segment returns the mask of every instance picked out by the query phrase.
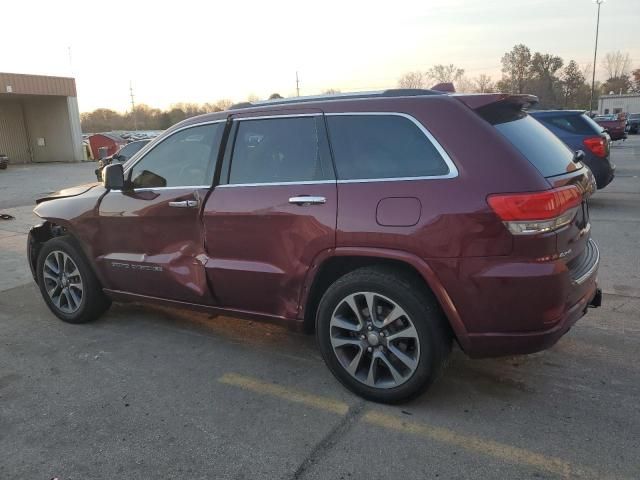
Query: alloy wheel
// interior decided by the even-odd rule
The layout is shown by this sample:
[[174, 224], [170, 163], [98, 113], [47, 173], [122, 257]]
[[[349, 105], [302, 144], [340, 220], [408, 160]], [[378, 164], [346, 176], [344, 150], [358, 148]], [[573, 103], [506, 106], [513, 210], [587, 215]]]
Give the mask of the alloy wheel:
[[80, 307], [83, 296], [83, 281], [79, 270], [73, 259], [66, 253], [60, 250], [56, 250], [49, 253], [44, 261], [43, 270], [43, 278], [45, 290], [54, 306], [62, 312], [66, 314], [71, 314], [77, 311]]
[[359, 292], [349, 295], [339, 302], [332, 315], [330, 323], [330, 334], [333, 351], [343, 368], [353, 377], [369, 387], [386, 389], [398, 387], [409, 380], [418, 366], [420, 355], [420, 345], [417, 331], [409, 315], [394, 301], [380, 294], [373, 292]]

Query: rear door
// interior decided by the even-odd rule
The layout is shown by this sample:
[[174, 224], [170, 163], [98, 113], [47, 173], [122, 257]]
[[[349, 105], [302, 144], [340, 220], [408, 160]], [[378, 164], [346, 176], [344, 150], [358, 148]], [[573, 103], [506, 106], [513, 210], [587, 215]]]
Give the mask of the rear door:
[[245, 114], [235, 115], [222, 165], [219, 184], [208, 198], [203, 217], [208, 258], [206, 272], [220, 306], [232, 309], [255, 312], [277, 317], [295, 318], [306, 273], [319, 253], [335, 247], [335, 239], [337, 200], [336, 183], [328, 146], [322, 112], [308, 110], [303, 113], [270, 112], [269, 117], [255, 117]]

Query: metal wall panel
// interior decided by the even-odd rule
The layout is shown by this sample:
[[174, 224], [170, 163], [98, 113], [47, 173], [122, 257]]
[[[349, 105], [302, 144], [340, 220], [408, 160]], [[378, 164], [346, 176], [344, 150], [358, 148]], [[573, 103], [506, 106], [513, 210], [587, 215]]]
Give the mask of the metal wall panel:
[[9, 160], [11, 164], [22, 163], [27, 163], [31, 161], [31, 156], [29, 148], [29, 143], [24, 121], [24, 117], [21, 104], [18, 102], [9, 102], [0, 100], [0, 152], [9, 156]]
[[613, 113], [615, 109], [621, 109], [622, 112], [629, 113], [640, 113], [640, 94], [628, 94], [624, 95], [607, 95], [599, 97], [599, 106], [598, 113], [604, 114], [606, 109], [608, 109], [609, 113]]
[[58, 96], [73, 97], [77, 96], [75, 83], [75, 79], [66, 77], [59, 77], [5, 73], [0, 72], [0, 98], [4, 95], [17, 94], [54, 95]]

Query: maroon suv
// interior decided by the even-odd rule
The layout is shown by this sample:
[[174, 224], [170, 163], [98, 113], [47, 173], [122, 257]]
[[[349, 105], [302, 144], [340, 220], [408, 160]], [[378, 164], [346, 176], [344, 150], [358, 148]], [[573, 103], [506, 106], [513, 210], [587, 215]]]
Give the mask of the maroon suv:
[[592, 306], [601, 303], [595, 280], [600, 256], [591, 237], [587, 199], [595, 189], [592, 174], [561, 141], [521, 109], [537, 100], [533, 96], [495, 94], [464, 96], [421, 90], [403, 90], [238, 105], [230, 110], [189, 119], [166, 131], [124, 164], [108, 165], [104, 172], [104, 183], [71, 188], [40, 200], [34, 212], [46, 221], [31, 230], [28, 242], [29, 261], [43, 297], [51, 311], [65, 322], [82, 323], [99, 317], [114, 300], [148, 301], [178, 307], [266, 320], [315, 331], [321, 353], [334, 375], [351, 390], [369, 399], [385, 402], [401, 401], [425, 389], [436, 376], [455, 340], [469, 356], [480, 357], [534, 352], [551, 346]]

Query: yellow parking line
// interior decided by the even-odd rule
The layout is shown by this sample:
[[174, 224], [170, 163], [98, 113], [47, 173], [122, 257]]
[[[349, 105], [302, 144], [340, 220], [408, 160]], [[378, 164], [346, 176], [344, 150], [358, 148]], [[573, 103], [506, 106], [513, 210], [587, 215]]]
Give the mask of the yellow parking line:
[[[455, 446], [470, 452], [477, 453], [503, 461], [514, 464], [536, 468], [564, 478], [584, 478], [601, 480], [608, 477], [599, 474], [593, 470], [573, 465], [559, 458], [540, 454], [526, 449], [515, 447], [472, 435], [459, 433], [446, 428], [410, 421], [374, 410], [370, 410], [364, 414], [363, 419], [366, 423], [387, 429], [431, 439], [441, 443]], [[228, 373], [219, 378], [220, 382], [264, 395], [272, 396], [311, 407], [341, 415], [345, 415], [350, 407], [346, 403], [329, 398], [315, 395], [286, 387], [265, 382], [254, 378], [233, 373]]]
[[369, 411], [364, 416], [364, 420], [368, 423], [385, 428], [432, 439], [439, 442], [457, 446], [466, 450], [479, 453], [510, 462], [535, 467], [563, 477], [569, 477], [574, 470], [569, 463], [557, 458], [549, 457], [526, 450], [467, 434], [460, 434], [445, 428], [410, 422], [376, 411]]
[[346, 403], [332, 399], [327, 397], [323, 397], [295, 390], [290, 388], [268, 383], [249, 377], [233, 373], [227, 373], [218, 380], [222, 383], [232, 385], [261, 394], [273, 396], [286, 400], [341, 415], [345, 415], [348, 411], [349, 407]]

